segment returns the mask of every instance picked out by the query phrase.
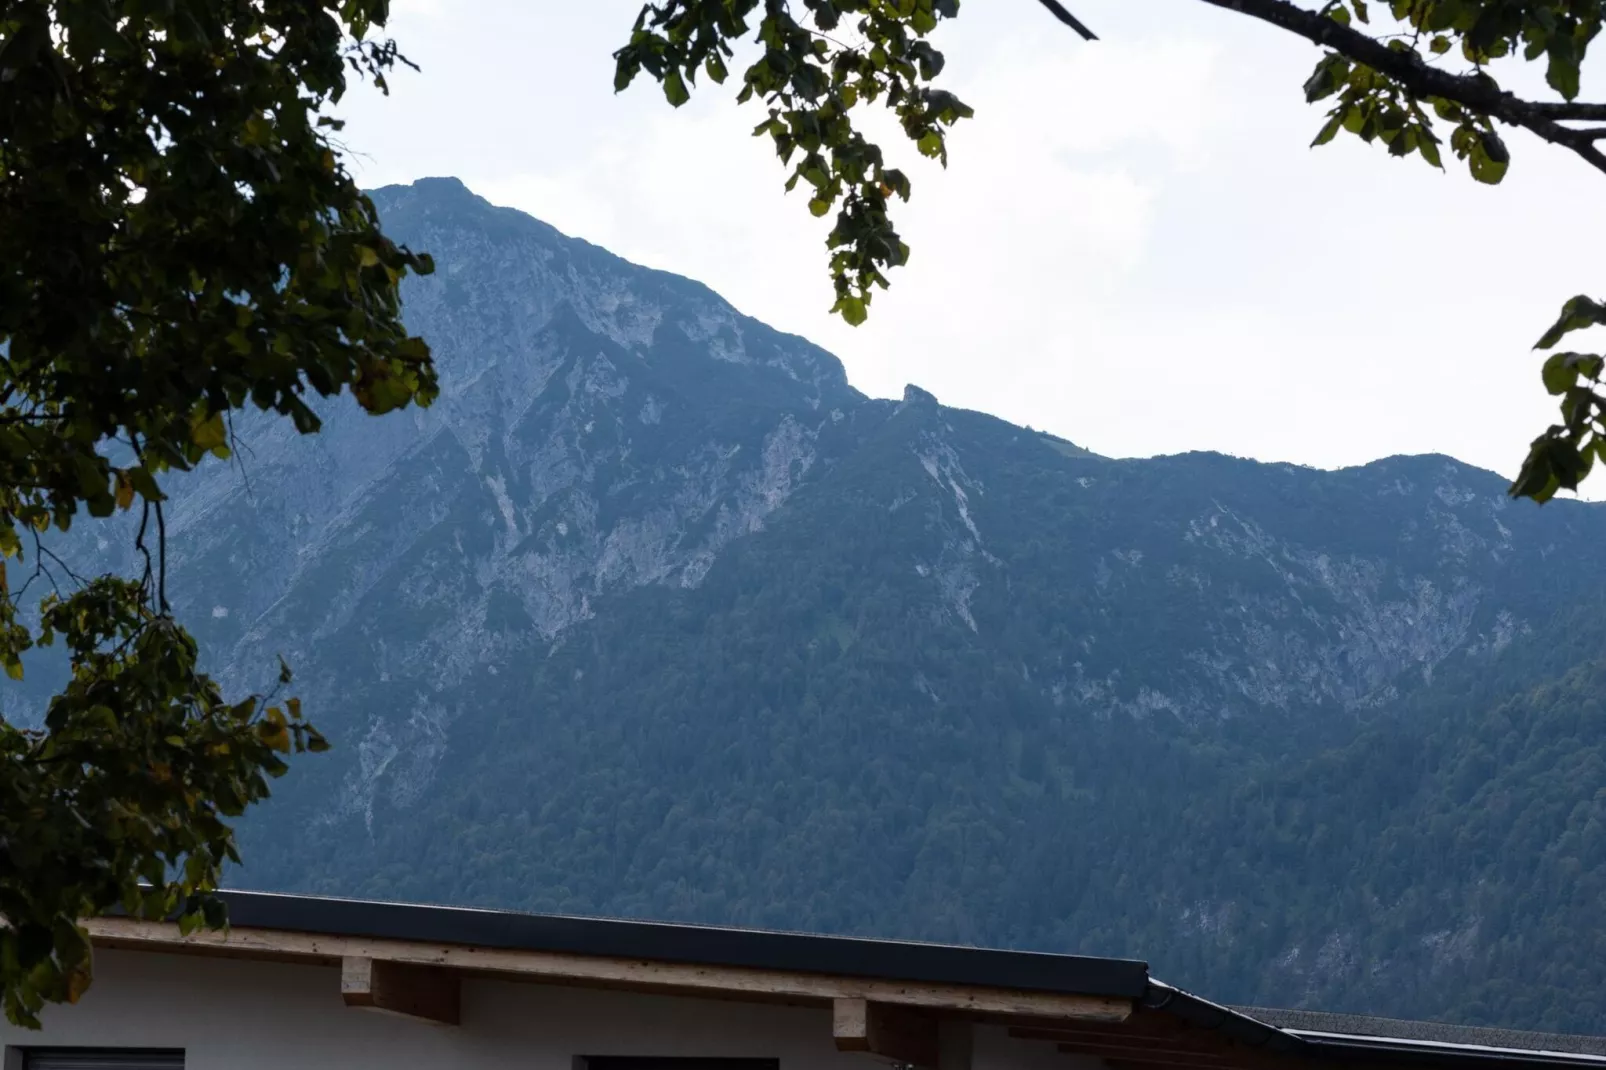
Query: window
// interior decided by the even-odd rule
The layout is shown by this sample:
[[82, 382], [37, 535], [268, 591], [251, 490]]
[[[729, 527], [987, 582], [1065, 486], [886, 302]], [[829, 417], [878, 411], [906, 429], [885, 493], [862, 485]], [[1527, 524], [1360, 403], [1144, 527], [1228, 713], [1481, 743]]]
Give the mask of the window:
[[21, 1051], [20, 1070], [183, 1070], [185, 1064], [182, 1050], [91, 1048], [32, 1048]]
[[620, 1056], [583, 1056], [576, 1060], [578, 1070], [779, 1070], [779, 1060], [767, 1058], [642, 1057]]

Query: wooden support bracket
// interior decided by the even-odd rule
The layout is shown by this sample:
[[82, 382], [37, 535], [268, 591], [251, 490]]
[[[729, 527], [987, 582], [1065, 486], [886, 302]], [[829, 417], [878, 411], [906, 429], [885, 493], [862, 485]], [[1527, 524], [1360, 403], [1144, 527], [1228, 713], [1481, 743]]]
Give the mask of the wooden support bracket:
[[973, 1070], [973, 1023], [967, 1020], [949, 1017], [940, 1019], [937, 1024], [939, 1047], [937, 1070]]
[[342, 997], [347, 1006], [370, 1008], [438, 1023], [456, 1025], [460, 1023], [460, 982], [455, 973], [447, 970], [370, 958], [347, 956], [342, 959]]
[[838, 998], [833, 1001], [833, 1034], [837, 1050], [865, 1052], [890, 1061], [936, 1070], [939, 1062], [938, 1027], [935, 1019], [903, 1007], [857, 998]]

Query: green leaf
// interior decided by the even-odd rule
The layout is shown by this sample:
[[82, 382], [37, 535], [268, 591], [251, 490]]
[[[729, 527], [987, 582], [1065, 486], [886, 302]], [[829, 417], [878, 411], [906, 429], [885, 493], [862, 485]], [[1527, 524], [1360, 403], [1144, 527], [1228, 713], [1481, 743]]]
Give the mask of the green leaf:
[[666, 99], [673, 107], [680, 107], [688, 101], [690, 95], [681, 73], [676, 69], [671, 69], [665, 75], [662, 84]]
[[1551, 348], [1570, 332], [1596, 325], [1606, 325], [1606, 304], [1599, 303], [1586, 295], [1577, 295], [1566, 302], [1558, 319], [1541, 337], [1533, 348], [1542, 350]]
[[202, 451], [209, 452], [226, 446], [227, 432], [222, 413], [217, 411], [208, 412], [205, 408], [198, 408], [191, 422], [191, 442]]
[[1338, 53], [1330, 53], [1319, 61], [1303, 87], [1307, 102], [1314, 102], [1331, 95], [1343, 85], [1350, 71], [1350, 62]]
[[1342, 113], [1333, 113], [1317, 134], [1310, 147], [1317, 147], [1331, 142], [1343, 125], [1343, 118]]
[[840, 314], [844, 321], [851, 326], [861, 325], [867, 318], [867, 310], [866, 303], [862, 298], [852, 295], [842, 295], [831, 309], [831, 313]]
[[1580, 55], [1574, 47], [1570, 35], [1566, 33], [1556, 33], [1549, 40], [1546, 79], [1548, 85], [1568, 101], [1576, 99], [1580, 90]]
[[1417, 141], [1417, 149], [1421, 156], [1432, 166], [1442, 169], [1443, 165], [1441, 155], [1436, 141], [1431, 132], [1424, 129], [1423, 134]]
[[1558, 352], [1550, 356], [1545, 362], [1542, 369], [1542, 378], [1547, 391], [1553, 395], [1560, 395], [1576, 386], [1581, 375], [1590, 379], [1598, 379], [1601, 366], [1601, 357], [1593, 355], [1570, 352]]
[[130, 483], [136, 492], [148, 502], [155, 502], [164, 500], [165, 496], [160, 490], [159, 486], [147, 467], [142, 464], [126, 471]]
[[1437, 0], [1430, 5], [1426, 5], [1426, 18], [1422, 24], [1422, 28], [1435, 33], [1451, 28], [1462, 15], [1462, 0]]
[[1510, 161], [1509, 153], [1499, 135], [1491, 131], [1480, 131], [1475, 146], [1469, 156], [1469, 169], [1475, 180], [1488, 184], [1497, 184], [1505, 177]]

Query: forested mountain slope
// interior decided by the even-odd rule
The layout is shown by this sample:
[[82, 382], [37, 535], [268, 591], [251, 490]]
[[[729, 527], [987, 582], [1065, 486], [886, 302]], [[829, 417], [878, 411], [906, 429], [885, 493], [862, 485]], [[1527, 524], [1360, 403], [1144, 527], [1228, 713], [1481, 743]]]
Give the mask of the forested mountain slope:
[[297, 689], [337, 750], [299, 765], [247, 831], [241, 886], [956, 940], [1145, 957], [1163, 977], [1225, 1001], [1456, 1018], [1518, 1026], [1605, 1031], [1606, 949], [1598, 919], [1606, 852], [1597, 793], [1606, 785], [1603, 634], [1588, 612], [1606, 589], [1606, 512], [1586, 505], [1508, 503], [1501, 479], [1442, 457], [1395, 458], [1335, 473], [1200, 454], [1122, 462], [937, 400], [913, 387], [899, 402], [863, 398], [828, 353], [745, 318], [697, 283], [636, 267], [440, 179], [376, 193], [390, 232], [436, 256], [438, 273], [405, 286], [407, 320], [435, 346], [444, 396], [431, 411], [375, 420], [336, 405], [325, 434], [306, 441], [260, 423], [242, 428], [244, 472], [218, 464], [176, 491], [174, 567], [183, 610], [238, 684], [268, 679], [281, 650], [297, 669]]

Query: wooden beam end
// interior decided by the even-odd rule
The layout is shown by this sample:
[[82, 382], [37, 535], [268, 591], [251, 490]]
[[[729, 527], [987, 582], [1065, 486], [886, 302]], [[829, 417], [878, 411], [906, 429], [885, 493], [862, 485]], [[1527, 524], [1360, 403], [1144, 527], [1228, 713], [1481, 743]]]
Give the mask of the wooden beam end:
[[341, 992], [346, 1006], [373, 1009], [441, 1024], [460, 1025], [461, 1004], [459, 979], [452, 971], [363, 957], [347, 956], [342, 959]]
[[838, 998], [833, 1000], [833, 1038], [839, 1051], [864, 1052], [890, 1061], [936, 1070], [939, 1059], [938, 1029], [935, 1019], [907, 1008], [858, 998]]

